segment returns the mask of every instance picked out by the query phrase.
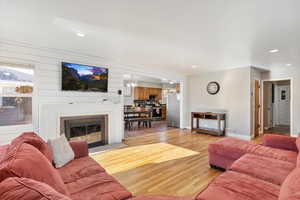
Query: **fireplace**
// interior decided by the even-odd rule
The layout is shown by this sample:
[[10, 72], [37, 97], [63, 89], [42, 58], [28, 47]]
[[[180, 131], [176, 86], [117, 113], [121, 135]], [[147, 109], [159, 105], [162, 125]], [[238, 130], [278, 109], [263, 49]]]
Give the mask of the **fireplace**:
[[83, 116], [61, 117], [60, 120], [61, 121], [60, 126], [60, 132], [61, 134], [65, 134], [66, 138], [70, 141], [83, 141], [81, 140], [87, 141], [89, 149], [90, 148], [91, 148], [108, 144], [108, 115], [94, 115], [92, 116]]

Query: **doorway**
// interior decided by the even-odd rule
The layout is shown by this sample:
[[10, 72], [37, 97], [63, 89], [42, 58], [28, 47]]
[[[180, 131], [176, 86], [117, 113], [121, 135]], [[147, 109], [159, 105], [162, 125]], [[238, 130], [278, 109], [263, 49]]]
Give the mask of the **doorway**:
[[123, 95], [124, 99], [124, 138], [139, 136], [141, 136], [152, 133], [163, 132], [171, 129], [180, 127], [180, 83], [176, 81], [171, 81], [164, 79], [155, 78], [142, 75], [126, 75], [124, 78], [124, 91]]
[[264, 81], [264, 86], [263, 90], [264, 94], [263, 103], [263, 115], [264, 133], [273, 134], [286, 135], [290, 136], [291, 126], [291, 80], [279, 80], [277, 81]]

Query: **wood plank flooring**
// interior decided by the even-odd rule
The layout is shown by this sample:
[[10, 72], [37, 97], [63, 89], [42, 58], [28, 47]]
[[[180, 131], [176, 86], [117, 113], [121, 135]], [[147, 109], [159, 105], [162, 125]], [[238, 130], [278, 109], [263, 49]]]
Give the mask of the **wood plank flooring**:
[[108, 173], [113, 174], [126, 171], [147, 165], [165, 162], [195, 155], [199, 154], [199, 152], [194, 151], [174, 145], [169, 144], [165, 143], [156, 143], [154, 144], [150, 144], [130, 147], [116, 150], [100, 154], [93, 155], [92, 157], [105, 168]]
[[173, 129], [175, 128], [169, 127], [167, 125], [167, 121], [153, 121], [152, 123], [152, 127], [150, 128], [146, 127], [142, 127], [138, 128], [137, 123], [138, 122], [134, 123], [134, 127], [133, 130], [125, 130], [125, 138], [131, 137], [142, 136], [143, 136], [150, 133], [154, 133], [161, 132]]
[[[115, 163], [124, 163], [124, 170], [120, 164], [110, 172], [115, 178], [135, 195], [142, 194], [169, 195], [190, 197], [194, 197], [199, 192], [203, 189], [217, 176], [222, 173], [220, 171], [210, 168], [208, 164], [208, 156], [207, 149], [209, 144], [223, 138], [200, 134], [191, 134], [190, 132], [177, 129], [174, 129], [163, 132], [148, 134], [144, 136], [132, 137], [128, 138], [123, 142], [130, 146], [120, 151], [114, 156], [112, 152], [106, 156], [98, 157], [98, 161], [100, 164], [109, 168]], [[140, 163], [134, 167], [128, 167], [132, 162], [136, 162], [135, 156], [140, 154], [135, 153], [134, 150], [140, 149], [140, 148], [133, 149], [132, 147], [136, 147], [147, 148], [150, 152], [152, 147], [154, 152], [159, 152], [159, 148], [167, 147], [164, 145], [156, 145], [164, 143], [169, 144], [190, 153], [178, 155], [178, 151], [169, 152], [165, 155], [171, 158], [167, 159], [164, 159], [159, 162], [154, 162], [158, 160], [153, 158], [150, 154], [138, 158]], [[156, 144], [152, 146], [147, 144]]]
[[[193, 134], [187, 131], [177, 129], [167, 130], [168, 131], [154, 133], [125, 139], [124, 143], [130, 146], [129, 147], [93, 156], [93, 158], [106, 168], [109, 173], [113, 175], [116, 179], [135, 195], [143, 194], [168, 195], [183, 197], [193, 197], [202, 190], [216, 177], [223, 172], [210, 168], [208, 164], [208, 154], [207, 149], [209, 144], [214, 142], [223, 138], [201, 134]], [[253, 142], [261, 143], [261, 137], [257, 137]]]

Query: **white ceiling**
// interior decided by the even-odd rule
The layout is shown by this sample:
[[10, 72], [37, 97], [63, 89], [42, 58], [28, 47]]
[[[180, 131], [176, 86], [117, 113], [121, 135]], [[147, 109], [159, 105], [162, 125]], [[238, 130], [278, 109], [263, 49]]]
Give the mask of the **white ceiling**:
[[[139, 65], [154, 68], [160, 68], [190, 74], [204, 71], [221, 70], [252, 65], [260, 67], [284, 66], [288, 63], [299, 66], [300, 62], [300, 0], [294, 0], [169, 0], [158, 0], [154, 1], [144, 0], [47, 0], [0, 0], [0, 38], [5, 39], [28, 42], [36, 45], [76, 51], [100, 56], [122, 64]], [[269, 54], [268, 49], [280, 49], [279, 53]], [[77, 31], [87, 35], [83, 38], [76, 36]], [[197, 65], [197, 69], [192, 69], [191, 65]]]
[[133, 75], [128, 74], [124, 75], [124, 80], [133, 81], [140, 81], [145, 82], [156, 83], [161, 83], [170, 81], [168, 80], [164, 80], [148, 76], [137, 75]]

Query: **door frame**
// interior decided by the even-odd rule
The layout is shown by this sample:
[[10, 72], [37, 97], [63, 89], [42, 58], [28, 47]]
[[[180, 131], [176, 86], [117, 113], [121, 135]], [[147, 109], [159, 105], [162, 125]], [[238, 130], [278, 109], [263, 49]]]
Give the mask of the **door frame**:
[[262, 131], [262, 121], [261, 117], [262, 109], [261, 95], [262, 89], [261, 91], [262, 85], [262, 84], [260, 80], [255, 79], [254, 82], [254, 86], [253, 91], [254, 97], [253, 101], [254, 105], [253, 116], [254, 124], [253, 122], [254, 128], [254, 133], [253, 131], [254, 138], [260, 135]]
[[[290, 82], [290, 136], [293, 136], [293, 103], [294, 99], [293, 90], [293, 78], [289, 77], [285, 78], [275, 79], [266, 79], [262, 80], [261, 93], [262, 111], [264, 110], [264, 92], [264, 86], [265, 82], [270, 82], [274, 81], [274, 82], [278, 81], [282, 81], [289, 80]], [[264, 112], [261, 112], [261, 114], [262, 134], [264, 133]]]

